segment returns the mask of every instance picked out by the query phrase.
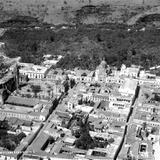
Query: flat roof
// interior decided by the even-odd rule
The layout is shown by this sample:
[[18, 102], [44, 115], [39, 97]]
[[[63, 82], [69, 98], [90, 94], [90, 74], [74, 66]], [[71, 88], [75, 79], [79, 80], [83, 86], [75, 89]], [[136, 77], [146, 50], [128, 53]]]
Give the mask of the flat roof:
[[21, 71], [32, 72], [36, 72], [38, 75], [38, 73], [42, 73], [42, 74], [46, 72], [48, 68], [43, 66], [37, 65], [35, 65], [31, 63], [20, 63], [19, 65], [22, 67], [19, 69], [21, 73]]
[[127, 79], [129, 78], [125, 79], [124, 83], [121, 85], [120, 90], [120, 91], [124, 90], [125, 91], [129, 90], [128, 89], [132, 91], [135, 91], [138, 84], [138, 81], [134, 79]]
[[63, 141], [65, 142], [63, 143], [69, 143], [73, 144], [75, 142], [76, 138], [72, 137], [64, 137]]
[[129, 72], [132, 72], [133, 74], [133, 72], [137, 74], [138, 74], [138, 73], [140, 69], [139, 67], [131, 67], [133, 66], [127, 68]]
[[104, 108], [108, 108], [109, 106], [109, 101], [101, 101], [99, 107], [97, 108], [101, 109]]

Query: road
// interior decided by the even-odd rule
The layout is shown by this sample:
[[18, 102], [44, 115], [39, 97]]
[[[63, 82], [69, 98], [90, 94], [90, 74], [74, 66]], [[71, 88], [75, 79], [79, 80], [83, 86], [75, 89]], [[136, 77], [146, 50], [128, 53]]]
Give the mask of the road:
[[[22, 152], [26, 153], [25, 152], [29, 146], [33, 143], [36, 138], [40, 136], [40, 135], [45, 129], [50, 122], [50, 121], [52, 118], [52, 113], [55, 111], [53, 110], [48, 117], [45, 122], [42, 122], [42, 126], [37, 134], [38, 135], [35, 135], [34, 139], [32, 141], [27, 147], [25, 151]], [[63, 97], [63, 95], [58, 99], [58, 103], [57, 103], [55, 108], [56, 108]], [[23, 157], [23, 153], [20, 158], [20, 159], [24, 159], [21, 157]]]
[[135, 115], [137, 107], [138, 107], [138, 103], [140, 92], [138, 92], [138, 95], [133, 104], [131, 107], [129, 115], [127, 119], [127, 122], [126, 123], [124, 132], [122, 140], [119, 148], [118, 149], [117, 153], [114, 158], [114, 160], [116, 160], [121, 150], [125, 140], [126, 135], [128, 131], [128, 128], [132, 125], [133, 119]]

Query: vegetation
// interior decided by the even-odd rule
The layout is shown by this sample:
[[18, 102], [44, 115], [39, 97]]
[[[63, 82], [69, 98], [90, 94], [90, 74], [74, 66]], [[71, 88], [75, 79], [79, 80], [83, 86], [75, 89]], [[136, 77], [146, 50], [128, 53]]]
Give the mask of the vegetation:
[[64, 92], [67, 93], [69, 89], [69, 84], [68, 80], [65, 80], [63, 83], [64, 88]]
[[81, 126], [80, 127], [80, 129], [75, 131], [73, 134], [77, 139], [75, 142], [75, 146], [78, 148], [88, 150], [88, 149], [92, 149], [96, 147], [101, 148], [106, 148], [107, 146], [108, 145], [114, 142], [114, 139], [112, 138], [108, 139], [104, 139], [100, 137], [93, 137], [93, 138], [91, 137], [89, 132], [91, 127], [90, 126], [89, 121], [88, 123], [88, 118], [87, 118], [83, 121], [82, 119], [84, 118], [80, 118], [77, 122], [77, 125]]
[[1, 27], [19, 27], [19, 28], [27, 26], [33, 27], [37, 25], [38, 24], [39, 26], [39, 21], [35, 18], [28, 16], [14, 16], [14, 17], [8, 20], [1, 23], [0, 26]]
[[[83, 69], [87, 69], [94, 70], [104, 56], [109, 65], [120, 67], [122, 63], [128, 65], [134, 64], [141, 65], [146, 68], [159, 64], [160, 60], [160, 46], [160, 30], [151, 27], [144, 31], [139, 30], [145, 25], [138, 25], [131, 28], [131, 31], [127, 31], [128, 26], [117, 24], [105, 24], [93, 25], [81, 25], [76, 28], [67, 25], [68, 29], [61, 29], [58, 27], [54, 30], [48, 28], [45, 24], [39, 29], [32, 28], [28, 27], [26, 29], [17, 27], [9, 29], [5, 33], [1, 38], [2, 41], [7, 42], [4, 50], [7, 56], [11, 57], [15, 57], [19, 56], [22, 57], [22, 62], [25, 62], [39, 64], [43, 61], [43, 55], [46, 54], [56, 55], [61, 54], [65, 56], [58, 62], [57, 67], [68, 69], [71, 69], [75, 67], [79, 67]], [[22, 21], [22, 17], [20, 20], [13, 20], [7, 23], [18, 23]], [[28, 23], [26, 19], [24, 23]], [[32, 23], [36, 23], [36, 19], [35, 22]]]
[[70, 88], [73, 88], [76, 84], [75, 79], [70, 79], [69, 84], [70, 82]]
[[10, 151], [14, 151], [15, 149], [23, 138], [27, 136], [23, 133], [22, 132], [23, 135], [21, 137], [17, 135], [5, 133], [1, 133], [0, 140], [0, 146], [5, 148], [9, 150]]
[[10, 151], [14, 151], [15, 149], [23, 138], [27, 136], [23, 133], [23, 132], [18, 135], [10, 134], [6, 132], [12, 128], [9, 124], [8, 121], [1, 121], [0, 124], [0, 147], [2, 147]]
[[88, 150], [89, 149], [94, 148], [95, 145], [94, 142], [89, 133], [89, 125], [87, 121], [84, 122], [84, 124], [81, 120], [80, 137], [76, 140], [75, 144], [77, 148]]
[[0, 70], [1, 68], [0, 73], [0, 78], [1, 78], [6, 74], [6, 70], [10, 67], [10, 65], [5, 63], [5, 59], [4, 61], [3, 57], [0, 56]]
[[0, 121], [0, 129], [4, 130], [8, 130], [10, 127], [8, 123], [8, 121], [4, 120], [6, 121]]
[[34, 93], [35, 98], [37, 98], [37, 94], [41, 91], [41, 87], [38, 85], [31, 85], [32, 92]]
[[59, 67], [65, 69], [72, 69], [76, 67], [80, 67], [82, 69], [87, 69], [91, 70], [96, 69], [94, 68], [100, 64], [100, 57], [98, 55], [94, 54], [92, 56], [84, 54], [83, 54], [79, 56], [77, 55], [68, 54], [58, 62], [57, 67]]

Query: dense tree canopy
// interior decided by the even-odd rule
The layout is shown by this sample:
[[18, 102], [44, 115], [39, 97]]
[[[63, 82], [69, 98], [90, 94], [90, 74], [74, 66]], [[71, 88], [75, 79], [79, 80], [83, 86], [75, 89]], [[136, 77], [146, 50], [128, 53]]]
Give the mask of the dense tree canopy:
[[35, 98], [37, 98], [37, 94], [41, 91], [41, 86], [37, 85], [31, 85], [32, 92], [34, 93]]
[[[34, 29], [28, 29], [24, 30], [19, 28], [15, 29], [11, 29], [6, 32], [1, 39], [6, 42], [5, 52], [7, 56], [12, 57], [21, 56], [23, 62], [29, 62], [39, 64], [42, 62], [44, 54], [50, 54], [55, 55], [60, 54], [65, 56], [57, 65], [57, 67], [66, 68], [73, 68], [78, 66], [83, 69], [94, 69], [100, 63], [101, 59], [105, 57], [108, 64], [119, 67], [124, 62], [126, 65], [135, 64], [141, 65], [147, 68], [156, 64], [159, 64], [160, 60], [160, 46], [160, 31], [157, 29], [149, 29], [144, 31], [140, 31], [133, 28], [129, 33], [125, 26], [115, 28], [107, 24], [105, 25], [96, 26], [88, 25], [83, 25], [76, 29], [59, 29], [56, 31], [49, 29], [45, 29], [43, 28], [38, 30]], [[108, 28], [112, 28], [109, 31]]]
[[89, 125], [87, 121], [83, 122], [81, 120], [80, 129], [80, 137], [76, 140], [75, 144], [77, 148], [83, 149], [87, 150], [95, 147], [94, 141], [93, 140], [89, 133]]

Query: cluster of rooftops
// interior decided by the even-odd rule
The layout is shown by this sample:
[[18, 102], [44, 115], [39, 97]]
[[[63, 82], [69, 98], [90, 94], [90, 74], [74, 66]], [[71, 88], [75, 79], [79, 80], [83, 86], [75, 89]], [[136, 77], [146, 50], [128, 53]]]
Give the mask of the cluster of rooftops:
[[[69, 70], [53, 69], [47, 68], [43, 73], [38, 70], [27, 70], [25, 65], [19, 70], [21, 75], [26, 75], [29, 77], [29, 81], [43, 81], [43, 83], [52, 82], [52, 80], [61, 80], [61, 85], [63, 85], [65, 81], [75, 80], [74, 88], [69, 85], [69, 88], [67, 94], [63, 91], [59, 97], [53, 97], [49, 100], [43, 99], [44, 98], [23, 97], [18, 94], [13, 94], [9, 96], [1, 106], [0, 110], [0, 114], [4, 115], [1, 119], [2, 122], [13, 117], [15, 118], [13, 126], [15, 127], [13, 133], [16, 134], [23, 131], [27, 136], [20, 145], [18, 145], [15, 151], [21, 151], [13, 154], [2, 154], [1, 157], [7, 157], [10, 159], [16, 159], [20, 157], [24, 159], [109, 159], [107, 160], [116, 159], [121, 160], [131, 158], [146, 160], [158, 159], [159, 135], [160, 118], [159, 113], [160, 93], [158, 88], [160, 84], [159, 77], [147, 71], [142, 70], [139, 66], [135, 66], [127, 67], [123, 64], [120, 70], [108, 66], [103, 60], [102, 62], [95, 71], [81, 70], [82, 69]], [[89, 126], [89, 131], [88, 133], [97, 146], [86, 149], [77, 147], [77, 142], [79, 139], [74, 135], [82, 130], [79, 124], [79, 120], [80, 118], [83, 124], [87, 119]], [[18, 125], [19, 123], [22, 125], [19, 129]], [[5, 82], [0, 86], [5, 86]], [[59, 101], [58, 107], [57, 105], [56, 101]], [[19, 122], [20, 119], [24, 122]]]

